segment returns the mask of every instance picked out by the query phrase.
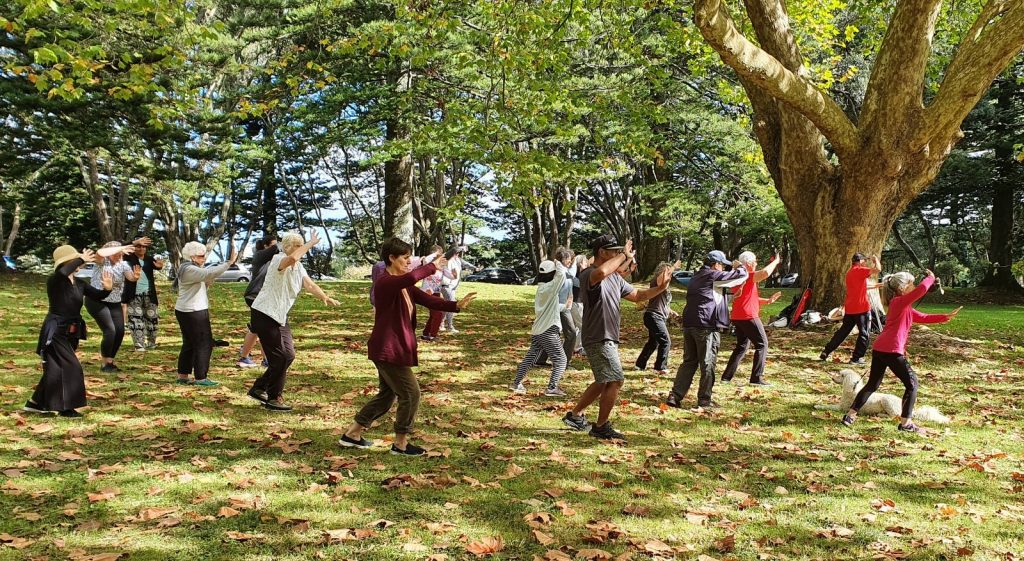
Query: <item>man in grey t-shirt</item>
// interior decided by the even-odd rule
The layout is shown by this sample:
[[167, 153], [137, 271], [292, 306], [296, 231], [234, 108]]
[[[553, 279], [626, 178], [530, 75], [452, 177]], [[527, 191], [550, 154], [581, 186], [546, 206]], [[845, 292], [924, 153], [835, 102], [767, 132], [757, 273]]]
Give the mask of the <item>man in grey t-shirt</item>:
[[[631, 239], [622, 247], [612, 235], [602, 235], [592, 242], [591, 247], [594, 253], [594, 264], [578, 274], [581, 285], [580, 296], [584, 309], [581, 331], [582, 344], [587, 354], [595, 380], [585, 391], [572, 411], [567, 412], [562, 422], [576, 430], [589, 430], [591, 436], [604, 439], [624, 439], [623, 435], [614, 429], [608, 419], [624, 380], [624, 376], [618, 351], [621, 318], [620, 301], [624, 298], [633, 302], [647, 300], [666, 290], [671, 274], [671, 267], [664, 273], [655, 286], [639, 291], [630, 285], [615, 271], [634, 258]], [[596, 424], [591, 426], [582, 413], [589, 405], [599, 400], [599, 412]]]

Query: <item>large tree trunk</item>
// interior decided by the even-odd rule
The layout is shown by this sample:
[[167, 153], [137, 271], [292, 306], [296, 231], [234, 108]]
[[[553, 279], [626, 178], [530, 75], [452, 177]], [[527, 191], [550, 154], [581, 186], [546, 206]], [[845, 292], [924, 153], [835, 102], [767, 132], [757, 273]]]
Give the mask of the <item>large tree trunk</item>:
[[[1012, 273], [1013, 257], [1013, 245], [1014, 213], [1016, 202], [1016, 177], [1019, 173], [1016, 169], [1020, 164], [1013, 158], [1013, 146], [1005, 140], [996, 145], [994, 152], [996, 173], [993, 179], [992, 210], [990, 230], [990, 248], [988, 253], [991, 267], [980, 285], [1003, 290], [1019, 291], [1022, 287]], [[1007, 130], [1007, 123], [1014, 123], [1014, 119], [1008, 115], [1013, 111], [1014, 96], [1020, 94], [1014, 81], [1002, 80], [998, 83], [997, 112], [1008, 116], [1003, 118], [994, 132], [998, 135], [1008, 135], [1013, 132]]]
[[[397, 237], [409, 243], [415, 244], [414, 233], [413, 198], [413, 187], [412, 182], [413, 162], [412, 155], [404, 152], [386, 161], [384, 167], [385, 206], [384, 213], [384, 238]], [[392, 142], [405, 137], [405, 131], [398, 121], [392, 119], [386, 122], [385, 137], [387, 141]]]
[[97, 156], [94, 148], [77, 155], [79, 167], [83, 180], [92, 200], [93, 211], [97, 222], [101, 238], [104, 243], [117, 239], [113, 228], [112, 220], [107, 202], [104, 197], [104, 193], [100, 184]]
[[[10, 257], [13, 244], [18, 235], [20, 227], [20, 221], [21, 207], [20, 202], [16, 202], [12, 214], [12, 223], [10, 231], [3, 245], [3, 255]], [[0, 225], [0, 238], [3, 234], [3, 229]], [[0, 268], [2, 268], [2, 264], [0, 264]]]

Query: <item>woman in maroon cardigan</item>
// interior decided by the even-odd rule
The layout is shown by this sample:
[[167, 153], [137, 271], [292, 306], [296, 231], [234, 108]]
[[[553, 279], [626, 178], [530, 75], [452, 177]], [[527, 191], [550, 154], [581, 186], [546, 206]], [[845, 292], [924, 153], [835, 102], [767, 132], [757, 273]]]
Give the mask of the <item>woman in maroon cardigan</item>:
[[412, 428], [420, 398], [420, 388], [411, 367], [417, 365], [416, 312], [414, 303], [443, 312], [460, 312], [477, 296], [472, 292], [456, 303], [428, 294], [415, 286], [420, 281], [447, 266], [447, 260], [442, 256], [415, 269], [411, 269], [412, 246], [397, 238], [391, 238], [381, 246], [381, 258], [387, 265], [385, 272], [379, 276], [374, 285], [375, 299], [375, 322], [368, 344], [368, 355], [378, 370], [380, 389], [378, 394], [359, 411], [353, 423], [339, 441], [342, 446], [364, 448], [372, 447], [372, 442], [361, 437], [376, 419], [388, 413], [396, 398], [398, 402], [395, 425], [395, 439], [391, 449], [392, 454], [416, 456], [424, 454], [424, 449], [408, 443], [408, 435]]

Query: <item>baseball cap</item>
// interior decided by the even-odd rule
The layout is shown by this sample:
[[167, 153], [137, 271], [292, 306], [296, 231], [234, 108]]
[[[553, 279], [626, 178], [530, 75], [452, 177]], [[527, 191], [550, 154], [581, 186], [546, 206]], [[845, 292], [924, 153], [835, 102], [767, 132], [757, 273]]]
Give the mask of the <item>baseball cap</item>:
[[719, 263], [723, 265], [731, 265], [732, 262], [728, 260], [723, 252], [718, 250], [713, 250], [707, 254], [704, 263], [707, 265], [712, 265], [716, 263]]
[[595, 255], [600, 249], [613, 250], [624, 249], [623, 245], [619, 244], [614, 236], [607, 234], [600, 236], [593, 240], [590, 246]]
[[856, 252], [852, 257], [852, 262], [855, 263], [866, 260], [866, 256], [860, 252]]
[[555, 263], [550, 260], [546, 260], [541, 262], [539, 266], [538, 270], [540, 274], [546, 274], [555, 271]]

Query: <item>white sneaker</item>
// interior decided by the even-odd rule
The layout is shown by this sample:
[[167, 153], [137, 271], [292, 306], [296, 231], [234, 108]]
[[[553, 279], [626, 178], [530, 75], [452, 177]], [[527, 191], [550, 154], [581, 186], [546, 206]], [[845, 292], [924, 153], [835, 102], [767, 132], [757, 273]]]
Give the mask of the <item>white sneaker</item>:
[[447, 331], [452, 334], [459, 334], [457, 333], [461, 332], [453, 327], [451, 329], [450, 327]]
[[567, 394], [563, 390], [558, 387], [552, 388], [547, 388], [543, 395], [549, 397], [565, 397]]
[[524, 387], [522, 383], [517, 384], [519, 385], [511, 384], [510, 383], [509, 388], [513, 393], [520, 394], [526, 394], [527, 392], [526, 388]]

